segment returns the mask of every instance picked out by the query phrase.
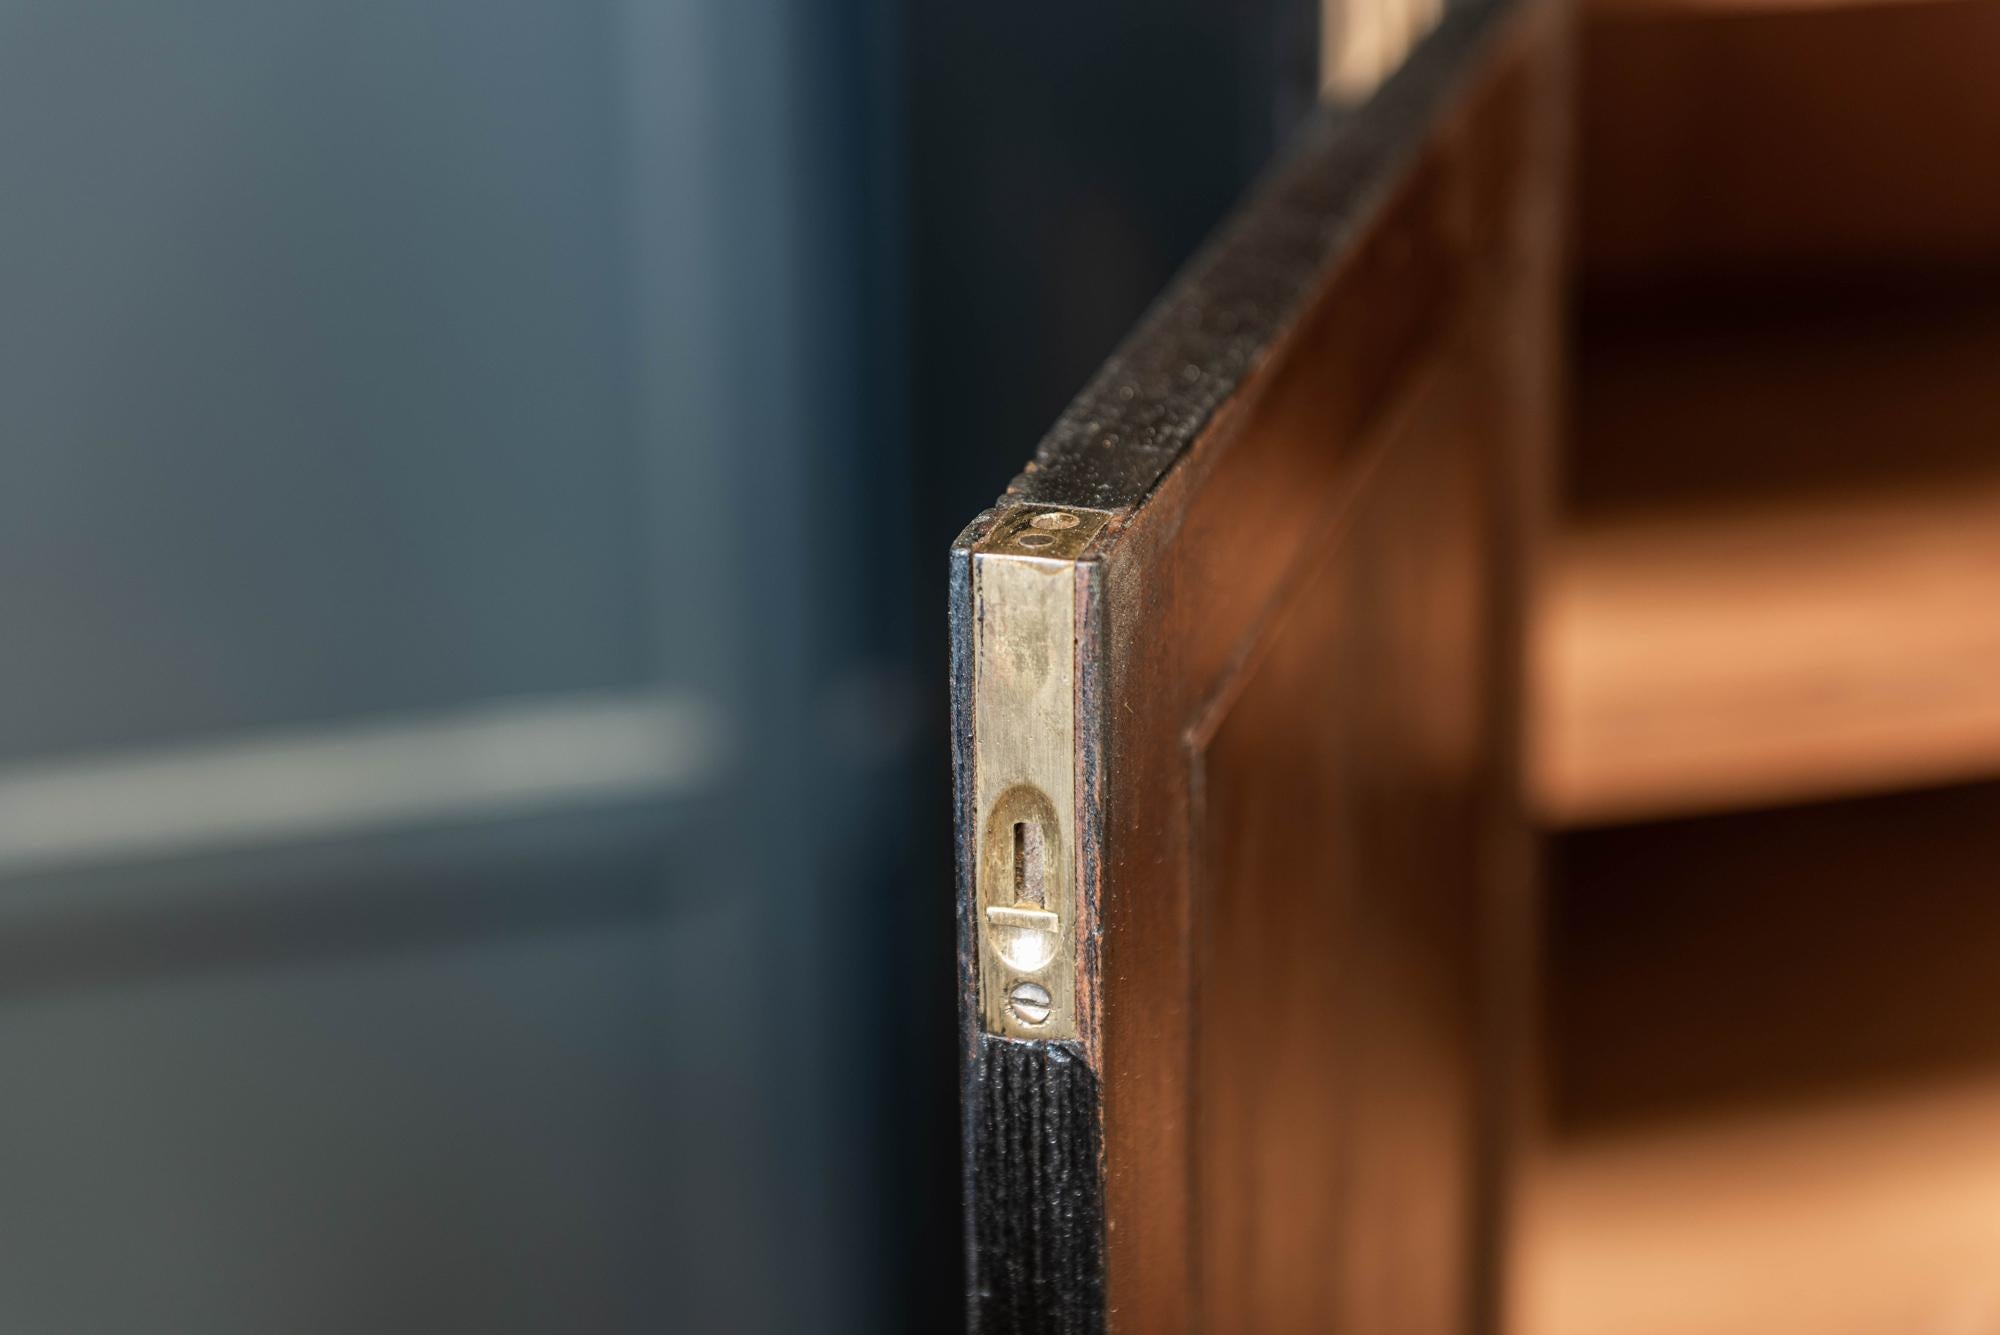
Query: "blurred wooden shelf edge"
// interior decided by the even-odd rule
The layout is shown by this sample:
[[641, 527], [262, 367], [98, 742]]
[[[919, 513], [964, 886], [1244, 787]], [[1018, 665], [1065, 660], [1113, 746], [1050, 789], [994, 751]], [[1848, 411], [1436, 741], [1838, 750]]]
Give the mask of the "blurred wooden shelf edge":
[[2000, 1040], [2000, 901], [1989, 891], [2000, 840], [2000, 782], [1796, 807], [1573, 832], [1552, 849], [1546, 961], [1552, 1071], [1548, 1141], [1527, 1195], [1513, 1329], [1535, 1335], [1720, 1335], [1777, 1330], [1853, 1335], [1901, 1332], [1977, 1335], [2000, 1328]]
[[1688, 815], [1975, 780], [2000, 773], [2000, 243], [2000, 107], [2000, 2], [1963, 0], [1584, 0], [1579, 26], [1574, 270], [1580, 301], [1565, 513], [1547, 545], [1553, 563], [1538, 613], [1529, 766], [1537, 813], [1555, 828]]
[[1865, 308], [1786, 319], [1718, 320], [1584, 336], [1575, 419], [1580, 471], [1537, 615], [1533, 781], [1538, 812], [1556, 827], [1664, 817], [1972, 780], [2000, 774], [2000, 300], [1948, 309]]
[[1901, 1331], [1978, 1335], [2000, 1328], [2000, 1288], [1992, 1261], [2000, 1252], [2000, 1160], [1991, 1131], [2000, 1121], [2000, 1078], [1887, 1092], [1847, 1102], [1666, 1126], [1568, 1149], [1540, 1176], [1530, 1200], [1516, 1322], [1536, 1335], [1683, 1335], [1687, 1332], [1796, 1330], [1838, 1335]]

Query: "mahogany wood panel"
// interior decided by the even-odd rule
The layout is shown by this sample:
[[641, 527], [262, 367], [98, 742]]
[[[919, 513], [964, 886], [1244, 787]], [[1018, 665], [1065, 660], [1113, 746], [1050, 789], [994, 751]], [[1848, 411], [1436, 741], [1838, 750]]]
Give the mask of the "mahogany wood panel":
[[[1000, 509], [961, 539], [974, 546], [1018, 502], [1102, 508], [1113, 516], [1080, 559], [1077, 654], [1082, 900], [1095, 914], [1083, 960], [1081, 1039], [1063, 1050], [1089, 1064], [1101, 1091], [1104, 1325], [1119, 1332], [1440, 1332], [1490, 1328], [1496, 1317], [1513, 1091], [1525, 1029], [1531, 882], [1519, 763], [1525, 564], [1553, 422], [1559, 306], [1562, 12], [1534, 4], [1458, 12], [1354, 120], [1333, 119], [1209, 252], [1070, 411]], [[990, 1241], [1012, 1227], [1048, 1237], [1069, 1205], [1019, 1208], [995, 1224], [981, 1212], [1026, 1171], [982, 1154], [1008, 1127], [981, 1130], [969, 1113], [975, 1319], [987, 1330], [1089, 1330], [1057, 1301], [1023, 1315], [990, 1300], [1014, 1254]], [[991, 1109], [989, 1039], [968, 1032], [969, 1109]]]
[[1109, 1300], [1117, 1328], [1138, 1331], [1458, 1330], [1480, 1321], [1490, 1304], [1479, 1259], [1494, 1250], [1485, 1122], [1502, 1112], [1482, 1082], [1481, 1050], [1505, 1010], [1477, 1011], [1490, 920], [1527, 907], [1493, 902], [1521, 880], [1482, 863], [1488, 823], [1510, 813], [1513, 529], [1501, 515], [1546, 423], [1544, 289], [1551, 289], [1541, 63], [1517, 45], [1439, 128], [1431, 149], [1276, 362], [1244, 389], [1122, 530], [1103, 567], [1106, 806], [1103, 989]]
[[1470, 1307], [1480, 1109], [1476, 1044], [1482, 885], [1479, 785], [1492, 726], [1486, 693], [1495, 648], [1483, 615], [1491, 532], [1481, 504], [1479, 404], [1465, 379], [1446, 373], [1421, 388], [1303, 560], [1190, 736], [1195, 1043], [1190, 1067], [1195, 1276], [1204, 1331], [1457, 1330]]
[[[1482, 1297], [1470, 1291], [1480, 1236], [1478, 1055], [1467, 1001], [1481, 984], [1472, 967], [1484, 924], [1480, 798], [1512, 795], [1496, 686], [1511, 681], [1502, 599], [1516, 567], [1480, 505], [1511, 493], [1499, 460], [1523, 458], [1536, 385], [1506, 378], [1505, 339], [1536, 335], [1500, 295], [1511, 264], [1529, 269], [1527, 161], [1497, 171], [1491, 155], [1520, 154], [1535, 107], [1527, 66], [1511, 64], [1506, 78], [1467, 102], [1288, 349], [1164, 481], [1103, 560], [1106, 810], [1103, 983], [1109, 1299], [1125, 1330], [1228, 1329], [1245, 1331], [1459, 1329]], [[1366, 1176], [1406, 1157], [1427, 1159], [1434, 1177], [1412, 1175], [1398, 1194]], [[1413, 1136], [1386, 1158], [1397, 1125]], [[1383, 1066], [1407, 1061], [1407, 1084]]]

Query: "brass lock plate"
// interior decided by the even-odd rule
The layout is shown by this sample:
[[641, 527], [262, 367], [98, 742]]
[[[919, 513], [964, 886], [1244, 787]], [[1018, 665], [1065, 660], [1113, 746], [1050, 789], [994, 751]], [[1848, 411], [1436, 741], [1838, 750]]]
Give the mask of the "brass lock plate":
[[1024, 506], [1007, 513], [973, 552], [973, 778], [977, 815], [975, 876], [980, 1014], [987, 1033], [1015, 1039], [1074, 1039], [1078, 1037], [1077, 950], [1080, 900], [1076, 851], [1076, 559], [1109, 518], [1098, 512]]

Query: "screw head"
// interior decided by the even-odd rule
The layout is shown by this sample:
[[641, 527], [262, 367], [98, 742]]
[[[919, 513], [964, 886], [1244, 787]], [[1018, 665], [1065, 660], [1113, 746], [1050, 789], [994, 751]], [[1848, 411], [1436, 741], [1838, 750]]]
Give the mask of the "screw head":
[[1032, 981], [1023, 980], [1014, 985], [1008, 995], [1008, 1009], [1018, 1021], [1027, 1026], [1038, 1026], [1047, 1022], [1052, 1010], [1052, 999], [1046, 988]]

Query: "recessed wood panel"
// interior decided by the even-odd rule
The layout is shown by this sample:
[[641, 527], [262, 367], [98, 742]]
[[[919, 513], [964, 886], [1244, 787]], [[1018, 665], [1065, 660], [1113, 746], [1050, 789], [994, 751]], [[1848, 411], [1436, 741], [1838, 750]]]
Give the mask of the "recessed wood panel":
[[1194, 740], [1196, 1015], [1193, 1125], [1201, 1329], [1255, 1333], [1318, 1330], [1453, 1330], [1469, 1307], [1480, 1153], [1477, 1004], [1483, 875], [1478, 800], [1488, 681], [1466, 666], [1490, 661], [1482, 563], [1491, 538], [1481, 499], [1480, 442], [1463, 376], [1446, 372], [1422, 386], [1367, 477], [1313, 543], [1316, 552], [1283, 590]]

